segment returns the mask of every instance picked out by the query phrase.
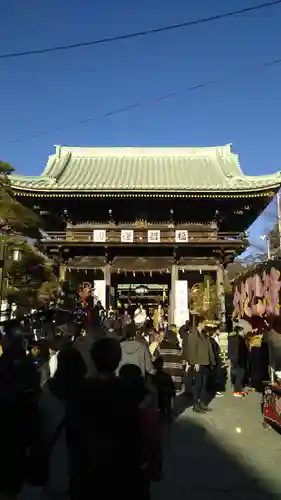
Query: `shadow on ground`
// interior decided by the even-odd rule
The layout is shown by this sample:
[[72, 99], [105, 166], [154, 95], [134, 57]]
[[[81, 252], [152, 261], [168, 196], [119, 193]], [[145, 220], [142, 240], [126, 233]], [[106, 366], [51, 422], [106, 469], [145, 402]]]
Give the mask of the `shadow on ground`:
[[220, 442], [216, 441], [214, 437], [201, 425], [195, 421], [195, 416], [182, 416], [171, 425], [163, 428], [164, 464], [164, 478], [162, 482], [153, 486], [152, 500], [201, 500], [205, 499], [212, 500], [220, 500], [224, 499], [231, 500], [276, 500], [281, 498], [281, 492], [277, 494], [270, 490], [270, 485], [263, 483], [257, 471], [251, 470], [247, 464], [240, 458], [233, 448], [223, 442], [223, 434]]
[[175, 398], [174, 408], [173, 413], [175, 417], [178, 417], [185, 412], [185, 410], [193, 405], [192, 396], [190, 395], [187, 396], [185, 393], [182, 393]]
[[[175, 399], [175, 401], [173, 413], [175, 417], [178, 417], [184, 413], [186, 409], [187, 409], [193, 406], [193, 399], [192, 394], [185, 395], [187, 393], [183, 393], [178, 395]], [[210, 393], [207, 403], [209, 405], [214, 399], [214, 395], [213, 397]]]

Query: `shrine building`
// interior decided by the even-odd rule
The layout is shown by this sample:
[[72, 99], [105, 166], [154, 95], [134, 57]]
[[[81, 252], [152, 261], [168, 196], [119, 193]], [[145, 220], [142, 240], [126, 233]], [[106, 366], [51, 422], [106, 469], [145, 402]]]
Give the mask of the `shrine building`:
[[45, 170], [40, 176], [11, 175], [11, 183], [18, 200], [41, 214], [45, 222], [39, 248], [58, 263], [60, 277], [73, 283], [94, 282], [103, 288], [103, 300], [107, 305], [126, 298], [152, 305], [162, 299], [170, 301], [170, 322], [183, 323], [188, 314], [188, 292], [195, 283], [200, 283], [209, 275], [216, 283], [221, 322], [225, 322], [224, 271], [227, 264], [247, 248], [247, 230], [280, 189], [281, 181], [281, 172], [259, 176], [245, 176], [241, 169], [238, 155], [232, 152], [230, 145], [215, 147], [78, 147], [57, 146], [55, 153], [49, 157]]

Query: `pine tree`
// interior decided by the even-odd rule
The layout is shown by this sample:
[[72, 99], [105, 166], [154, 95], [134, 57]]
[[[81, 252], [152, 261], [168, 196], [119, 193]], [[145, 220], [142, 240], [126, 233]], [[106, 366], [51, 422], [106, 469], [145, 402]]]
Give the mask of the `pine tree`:
[[13, 191], [10, 180], [9, 175], [13, 172], [13, 168], [6, 162], [0, 161], [0, 230], [2, 234], [8, 234], [14, 232], [18, 232], [24, 235], [32, 237], [37, 237], [39, 233], [39, 227], [40, 219], [38, 215], [28, 208], [19, 203], [16, 198]]
[[29, 312], [32, 308], [36, 309], [40, 308], [51, 301], [56, 301], [59, 293], [59, 283], [53, 272], [52, 266], [45, 256], [40, 253], [26, 243], [22, 243], [19, 248], [21, 255], [20, 260], [14, 261], [10, 258], [6, 259], [6, 267], [7, 285], [4, 290], [4, 296], [9, 302], [17, 305], [17, 316]]
[[[50, 301], [55, 300], [58, 293], [59, 285], [49, 261], [33, 247], [27, 243], [27, 238], [39, 239], [40, 233], [40, 217], [30, 209], [24, 206], [17, 200], [12, 188], [9, 175], [13, 172], [13, 168], [6, 162], [0, 161], [0, 259], [1, 263], [0, 286], [0, 299], [6, 299], [10, 304], [13, 303], [17, 305], [17, 313], [28, 312], [33, 308], [37, 308]], [[13, 261], [13, 253], [15, 249], [19, 250], [21, 255], [21, 259], [17, 261]]]

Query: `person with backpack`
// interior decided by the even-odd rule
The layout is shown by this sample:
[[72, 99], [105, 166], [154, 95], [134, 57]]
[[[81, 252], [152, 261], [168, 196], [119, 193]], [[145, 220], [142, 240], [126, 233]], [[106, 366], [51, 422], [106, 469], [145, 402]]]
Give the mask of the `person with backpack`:
[[147, 492], [143, 478], [143, 473], [141, 421], [138, 398], [132, 397], [131, 389], [120, 378], [116, 377], [115, 372], [121, 360], [121, 349], [120, 344], [117, 340], [110, 338], [97, 339], [91, 350], [92, 358], [98, 373], [95, 378], [85, 380], [79, 394], [68, 407], [66, 420], [67, 424], [69, 453], [70, 459], [70, 500], [91, 500], [95, 498], [102, 500], [111, 500], [119, 497], [123, 500], [147, 500]]

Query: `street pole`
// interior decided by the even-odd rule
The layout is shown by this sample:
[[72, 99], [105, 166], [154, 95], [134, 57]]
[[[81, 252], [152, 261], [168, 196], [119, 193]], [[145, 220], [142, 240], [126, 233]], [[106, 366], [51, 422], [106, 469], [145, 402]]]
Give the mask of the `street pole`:
[[267, 259], [270, 260], [271, 258], [271, 247], [270, 234], [266, 234], [262, 236], [260, 236], [260, 238], [262, 241], [266, 241], [267, 249]]
[[278, 229], [279, 235], [279, 250], [281, 247], [281, 210], [280, 197], [280, 193], [278, 192], [276, 196], [277, 212]]
[[269, 261], [271, 258], [270, 240], [270, 236], [268, 234], [266, 239], [267, 243], [267, 255]]

